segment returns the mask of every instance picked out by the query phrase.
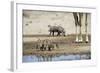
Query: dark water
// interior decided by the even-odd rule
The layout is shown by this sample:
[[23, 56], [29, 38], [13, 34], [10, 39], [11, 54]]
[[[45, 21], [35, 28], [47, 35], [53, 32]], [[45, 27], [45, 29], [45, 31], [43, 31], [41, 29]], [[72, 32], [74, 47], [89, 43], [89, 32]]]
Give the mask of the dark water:
[[86, 60], [91, 59], [91, 58], [90, 54], [78, 54], [72, 55], [73, 54], [69, 55], [59, 55], [51, 56], [53, 55], [47, 56], [41, 56], [31, 55], [27, 55], [23, 56], [23, 57], [22, 61], [25, 62], [39, 62], [52, 61], [65, 61], [78, 60]]

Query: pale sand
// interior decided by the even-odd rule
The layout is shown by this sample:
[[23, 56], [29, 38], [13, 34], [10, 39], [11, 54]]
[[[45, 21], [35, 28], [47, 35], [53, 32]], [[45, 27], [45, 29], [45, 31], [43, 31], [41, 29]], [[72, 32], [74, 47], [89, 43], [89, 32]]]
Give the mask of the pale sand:
[[[23, 44], [24, 44], [23, 48], [24, 46], [23, 51], [23, 55], [28, 55], [32, 54], [37, 55], [48, 55], [63, 54], [78, 54], [91, 53], [91, 48], [90, 41], [91, 41], [89, 36], [89, 39], [90, 40], [89, 43], [85, 43], [85, 41], [82, 42], [84, 43], [75, 43], [75, 36], [71, 35], [72, 36], [65, 36], [67, 37], [62, 36], [54, 37], [39, 37], [41, 36], [37, 37], [24, 37], [23, 40]], [[52, 42], [57, 42], [58, 43], [59, 41], [59, 44], [62, 43], [60, 44], [64, 43], [64, 45], [60, 45], [60, 47], [59, 48], [55, 48], [51, 51], [41, 51], [36, 49], [32, 49], [33, 47], [31, 46], [35, 44], [35, 43], [38, 39], [45, 40], [43, 39], [48, 39], [54, 41]], [[85, 40], [85, 38], [83, 35], [83, 40]], [[25, 47], [29, 47], [27, 48], [25, 50]]]
[[28, 55], [32, 54], [37, 55], [43, 55], [43, 54], [47, 55], [51, 55], [55, 54], [53, 55], [58, 54], [79, 54], [90, 53], [91, 51], [90, 46], [71, 46], [61, 49], [55, 49], [51, 51], [42, 51], [34, 49], [25, 49], [23, 52], [24, 55]]

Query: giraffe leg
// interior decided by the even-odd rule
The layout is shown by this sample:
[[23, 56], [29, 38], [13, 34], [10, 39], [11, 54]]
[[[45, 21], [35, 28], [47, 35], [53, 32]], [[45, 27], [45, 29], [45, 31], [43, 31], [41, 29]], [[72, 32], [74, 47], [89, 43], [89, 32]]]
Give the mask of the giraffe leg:
[[86, 35], [86, 43], [90, 42], [89, 41], [88, 35]]
[[76, 25], [76, 37], [75, 42], [78, 42], [79, 41], [78, 34], [78, 27]]

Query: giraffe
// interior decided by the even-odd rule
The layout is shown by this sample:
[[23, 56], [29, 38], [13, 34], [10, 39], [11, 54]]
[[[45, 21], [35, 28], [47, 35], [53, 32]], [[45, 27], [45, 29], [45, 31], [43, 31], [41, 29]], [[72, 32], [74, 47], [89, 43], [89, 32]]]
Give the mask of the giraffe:
[[89, 41], [87, 30], [88, 23], [87, 20], [88, 13], [86, 13], [85, 16], [85, 34], [86, 40], [85, 40], [87, 44]]
[[[76, 33], [76, 37], [75, 41], [78, 42], [83, 42], [82, 33], [81, 29], [82, 31], [82, 23], [83, 13], [73, 12], [74, 19], [75, 21]], [[88, 25], [87, 20], [87, 15], [89, 14], [85, 13], [85, 36], [86, 40], [84, 41], [88, 42], [89, 41], [88, 37], [87, 28]], [[79, 28], [79, 35], [78, 32], [78, 26]]]

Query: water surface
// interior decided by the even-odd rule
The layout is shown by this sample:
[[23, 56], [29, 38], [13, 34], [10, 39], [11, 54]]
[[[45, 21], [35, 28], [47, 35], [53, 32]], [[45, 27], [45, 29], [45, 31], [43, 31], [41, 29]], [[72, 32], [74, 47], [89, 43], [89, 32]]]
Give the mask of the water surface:
[[27, 55], [23, 56], [23, 57], [22, 61], [25, 62], [39, 62], [52, 61], [66, 61], [79, 60], [86, 60], [91, 59], [91, 58], [90, 54], [72, 54], [68, 55], [59, 55], [51, 56], [53, 55], [47, 56], [41, 56], [31, 55]]

